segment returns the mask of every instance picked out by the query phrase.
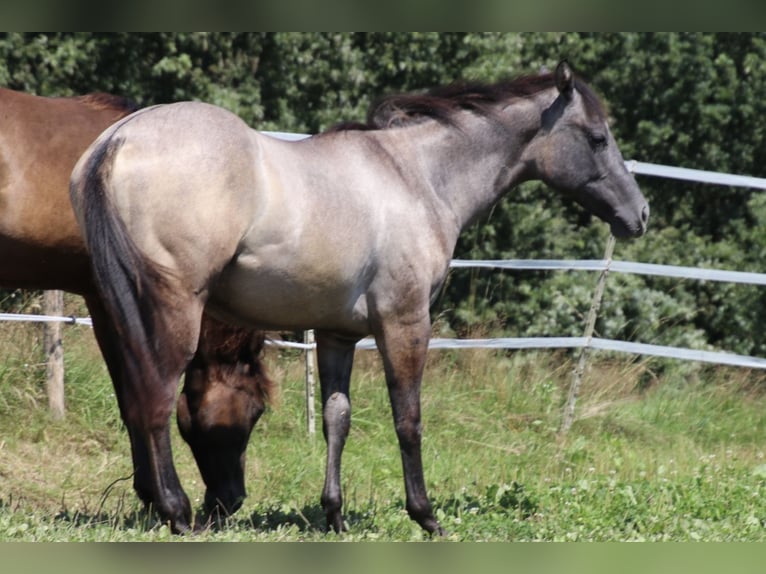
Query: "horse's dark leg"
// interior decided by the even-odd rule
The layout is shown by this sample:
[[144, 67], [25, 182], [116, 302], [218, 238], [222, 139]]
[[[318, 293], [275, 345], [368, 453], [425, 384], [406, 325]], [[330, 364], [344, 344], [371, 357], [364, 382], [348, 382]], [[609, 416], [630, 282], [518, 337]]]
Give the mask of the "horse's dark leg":
[[[122, 416], [130, 435], [135, 468], [134, 485], [139, 496], [151, 505], [177, 534], [190, 530], [192, 514], [189, 500], [182, 488], [173, 463], [170, 436], [170, 419], [175, 403], [179, 380], [196, 347], [199, 332], [202, 307], [196, 300], [182, 304], [183, 299], [180, 295], [175, 298], [175, 304], [157, 310], [156, 324], [161, 326], [154, 339], [143, 342], [139, 336], [129, 333], [112, 339], [120, 343], [109, 344], [105, 356], [110, 366], [110, 371], [116, 373], [115, 382]], [[104, 332], [108, 335], [115, 332], [113, 324], [104, 320]], [[161, 348], [161, 354], [155, 355], [151, 348]], [[132, 346], [125, 342], [128, 337], [132, 338]]]
[[327, 446], [327, 457], [325, 481], [320, 502], [326, 514], [328, 527], [337, 532], [345, 531], [342, 512], [342, 495], [340, 481], [340, 470], [342, 453], [350, 427], [350, 411], [349, 384], [356, 341], [340, 338], [328, 333], [316, 332], [317, 356], [323, 407], [323, 431]]
[[[86, 295], [85, 300], [92, 319], [94, 334], [110, 374], [122, 419], [127, 425], [122, 382], [123, 371], [120, 365], [121, 356], [117, 348], [120, 338], [112, 329], [105, 317], [105, 312], [101, 300], [94, 295]], [[152, 504], [152, 491], [148, 452], [143, 439], [128, 426], [128, 432], [130, 441], [134, 472], [133, 485], [138, 496], [147, 507]]]
[[[162, 409], [156, 409], [154, 414], [158, 416], [158, 420], [145, 429], [147, 448], [151, 465], [151, 478], [153, 483], [154, 507], [164, 521], [168, 521], [173, 532], [181, 535], [191, 530], [191, 519], [192, 515], [190, 502], [183, 489], [173, 464], [169, 421], [174, 400], [163, 401]], [[164, 424], [159, 423], [160, 419], [165, 420]], [[170, 409], [165, 408], [169, 403]]]
[[191, 529], [191, 505], [182, 487], [174, 466], [170, 438], [170, 419], [175, 405], [179, 380], [190, 361], [198, 343], [202, 313], [202, 303], [193, 296], [186, 298], [180, 293], [174, 293], [163, 309], [155, 309], [155, 324], [159, 327], [152, 340], [147, 341], [147, 346], [163, 349], [158, 357], [149, 352], [136, 352], [137, 364], [127, 364], [131, 376], [126, 379], [125, 392], [126, 411], [131, 425], [144, 440], [148, 455], [154, 507], [175, 533], [183, 533]]
[[191, 529], [191, 504], [182, 488], [174, 467], [170, 439], [170, 418], [174, 407], [178, 383], [184, 364], [179, 364], [174, 368], [167, 364], [161, 371], [164, 375], [157, 377], [145, 363], [146, 359], [142, 358], [134, 364], [130, 359], [123, 360], [126, 366], [123, 392], [124, 418], [130, 434], [135, 460], [137, 456], [142, 458], [134, 483], [140, 496], [144, 487], [148, 484], [150, 494], [147, 498], [163, 520], [169, 522], [174, 533], [183, 533]]
[[426, 490], [423, 473], [421, 449], [421, 438], [420, 389], [430, 335], [430, 322], [427, 318], [413, 323], [384, 324], [376, 338], [377, 343], [382, 355], [396, 433], [398, 438], [402, 460], [406, 495], [406, 508], [410, 517], [430, 533], [441, 535], [446, 533], [434, 516]]

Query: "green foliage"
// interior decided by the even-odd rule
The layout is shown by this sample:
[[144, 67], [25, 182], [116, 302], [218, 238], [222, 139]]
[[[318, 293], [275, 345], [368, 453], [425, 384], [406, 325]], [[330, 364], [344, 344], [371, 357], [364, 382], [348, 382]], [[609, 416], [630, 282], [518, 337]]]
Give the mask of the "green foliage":
[[[0, 85], [44, 95], [67, 95], [99, 90], [122, 94], [146, 105], [184, 99], [205, 100], [232, 110], [255, 128], [316, 133], [342, 120], [363, 120], [370, 102], [386, 93], [422, 89], [462, 77], [490, 80], [551, 68], [564, 57], [598, 90], [607, 104], [616, 137], [627, 159], [766, 177], [766, 33], [383, 33], [6, 33], [0, 35]], [[610, 279], [598, 331], [605, 336], [700, 347], [712, 346], [742, 353], [766, 354], [766, 331], [760, 329], [766, 310], [763, 289], [719, 284], [615, 276]], [[649, 233], [639, 241], [618, 245], [617, 257], [648, 262], [760, 271], [766, 250], [762, 232], [766, 210], [762, 192], [640, 176], [639, 182], [653, 207]], [[480, 325], [512, 335], [579, 335], [596, 276], [580, 273], [530, 273], [454, 270], [435, 308], [435, 314], [456, 333], [468, 332]], [[521, 186], [462, 236], [455, 255], [462, 258], [600, 258], [605, 241], [606, 227], [587, 215], [581, 208], [542, 185], [532, 183]]]

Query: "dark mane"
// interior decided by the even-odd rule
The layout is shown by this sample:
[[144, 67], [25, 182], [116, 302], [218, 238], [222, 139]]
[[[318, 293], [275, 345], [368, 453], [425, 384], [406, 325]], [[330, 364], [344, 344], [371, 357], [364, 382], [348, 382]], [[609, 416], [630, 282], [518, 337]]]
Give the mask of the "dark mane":
[[342, 121], [337, 123], [323, 131], [322, 134], [326, 134], [335, 132], [350, 131], [356, 130], [359, 131], [367, 131], [377, 129], [377, 126], [366, 123], [354, 121]]
[[[330, 128], [328, 132], [351, 130], [369, 130], [395, 128], [431, 119], [447, 124], [453, 124], [455, 113], [462, 110], [469, 110], [481, 115], [492, 116], [497, 104], [513, 99], [530, 97], [555, 86], [555, 78], [552, 72], [503, 80], [493, 84], [462, 81], [436, 87], [424, 93], [390, 95], [377, 101], [369, 109], [366, 123], [344, 122]], [[577, 77], [574, 85], [584, 99], [587, 110], [605, 120], [606, 114], [603, 104], [587, 84]]]

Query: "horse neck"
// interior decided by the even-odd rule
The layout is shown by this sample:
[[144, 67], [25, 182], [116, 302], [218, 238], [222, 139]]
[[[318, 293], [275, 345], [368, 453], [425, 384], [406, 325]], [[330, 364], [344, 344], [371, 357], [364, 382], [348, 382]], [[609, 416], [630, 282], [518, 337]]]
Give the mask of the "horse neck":
[[499, 200], [507, 191], [530, 177], [525, 156], [526, 147], [540, 129], [540, 103], [526, 98], [502, 110], [502, 117], [485, 116], [471, 112], [458, 112], [456, 125], [446, 125], [433, 120], [398, 130], [402, 141], [412, 142], [405, 148], [410, 162], [412, 157], [418, 158], [415, 163], [420, 169], [419, 175], [433, 191], [438, 201], [454, 219], [458, 233]]

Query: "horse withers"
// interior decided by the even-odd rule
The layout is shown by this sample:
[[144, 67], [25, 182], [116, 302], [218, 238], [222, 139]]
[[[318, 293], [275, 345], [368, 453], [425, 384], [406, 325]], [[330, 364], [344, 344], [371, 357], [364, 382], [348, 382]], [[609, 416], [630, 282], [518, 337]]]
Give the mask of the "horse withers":
[[[453, 84], [427, 93], [389, 97], [373, 108], [365, 128], [338, 130], [296, 142], [280, 141], [252, 130], [233, 114], [211, 105], [189, 102], [154, 107], [135, 113], [107, 130], [85, 153], [73, 171], [71, 189], [73, 205], [91, 251], [94, 276], [107, 310], [109, 325], [124, 343], [115, 359], [124, 382], [124, 401], [138, 406], [126, 410], [130, 432], [145, 438], [157, 508], [177, 532], [189, 528], [190, 507], [175, 471], [168, 439], [169, 418], [179, 374], [186, 368], [198, 343], [200, 317], [204, 310], [224, 320], [271, 329], [315, 329], [327, 452], [326, 476], [321, 501], [330, 527], [343, 530], [340, 461], [350, 422], [349, 384], [356, 341], [372, 333], [381, 353], [403, 465], [407, 512], [429, 533], [443, 533], [426, 493], [421, 458], [420, 387], [431, 330], [428, 306], [444, 279], [460, 231], [522, 181], [538, 179], [571, 196], [606, 222], [617, 237], [637, 237], [645, 232], [650, 210], [633, 177], [626, 170], [597, 95], [563, 63], [552, 73], [493, 84]], [[247, 408], [240, 404], [218, 410], [223, 424], [248, 430]], [[225, 506], [245, 488], [233, 478], [214, 494]], [[231, 472], [242, 462], [232, 455], [215, 463]]]
[[[128, 410], [136, 407], [123, 399], [124, 384], [112, 358], [121, 356], [119, 339], [108, 320], [92, 279], [86, 247], [72, 211], [68, 190], [70, 174], [78, 158], [101, 132], [116, 121], [137, 110], [137, 106], [125, 98], [104, 94], [62, 98], [41, 97], [0, 88], [0, 108], [3, 120], [0, 124], [0, 287], [11, 288], [66, 290], [83, 296], [93, 321], [94, 333], [110, 371], [123, 418]], [[246, 396], [250, 411], [240, 414], [239, 421], [250, 428], [264, 408], [272, 385], [260, 362], [263, 333], [228, 327], [206, 315], [202, 319], [203, 334], [196, 357], [187, 370], [181, 400], [185, 428], [195, 435], [195, 453], [204, 481], [218, 491], [218, 472], [210, 469], [207, 462], [214, 453], [225, 452], [241, 460], [248, 436], [222, 432], [207, 425], [209, 405], [200, 398], [210, 393], [229, 403], [241, 402], [238, 396]], [[129, 426], [134, 468], [134, 488], [145, 503], [154, 505], [149, 458], [143, 437]], [[244, 472], [242, 460], [236, 472]]]

